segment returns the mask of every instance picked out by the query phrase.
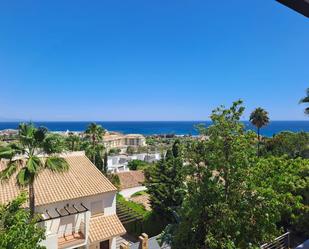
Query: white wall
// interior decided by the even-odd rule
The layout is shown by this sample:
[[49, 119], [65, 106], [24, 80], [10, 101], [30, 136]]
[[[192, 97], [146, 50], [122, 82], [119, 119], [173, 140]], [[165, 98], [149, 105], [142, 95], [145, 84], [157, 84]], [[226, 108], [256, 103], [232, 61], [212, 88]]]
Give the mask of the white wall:
[[84, 244], [88, 244], [89, 226], [91, 214], [91, 203], [100, 201], [103, 203], [102, 208], [103, 208], [102, 212], [106, 216], [116, 214], [116, 191], [104, 193], [92, 196], [59, 202], [42, 206], [36, 207], [36, 212], [45, 213], [46, 209], [51, 216], [59, 216], [55, 210], [56, 207], [59, 210], [63, 209], [66, 205], [71, 206], [74, 204], [79, 208], [80, 202], [90, 210], [86, 212], [55, 219], [50, 220], [43, 222], [46, 229], [46, 240], [42, 243], [49, 249], [56, 249], [58, 242], [58, 237], [65, 233], [71, 233], [73, 228], [77, 232], [81, 226], [83, 221], [85, 225], [85, 230], [86, 240]]

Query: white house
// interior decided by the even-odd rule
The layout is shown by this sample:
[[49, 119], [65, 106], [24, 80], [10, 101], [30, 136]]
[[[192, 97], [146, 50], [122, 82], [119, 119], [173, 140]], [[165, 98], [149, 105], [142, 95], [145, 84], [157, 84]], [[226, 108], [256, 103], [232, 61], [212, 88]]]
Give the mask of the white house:
[[155, 162], [161, 159], [161, 154], [159, 153], [151, 153], [153, 154], [145, 153], [138, 153], [140, 154], [126, 155], [122, 155], [108, 156], [108, 170], [111, 172], [115, 173], [120, 172], [124, 172], [129, 171], [128, 164], [129, 161], [134, 160], [139, 160], [144, 161], [150, 163]]
[[[84, 249], [116, 249], [116, 238], [126, 233], [125, 229], [116, 215], [116, 189], [112, 184], [91, 162], [82, 152], [74, 152], [63, 156], [69, 165], [69, 171], [62, 173], [53, 173], [48, 170], [43, 170], [36, 179], [34, 186], [36, 200], [36, 212], [42, 214], [42, 220], [39, 224], [46, 227], [46, 239], [41, 243], [49, 249], [71, 249], [75, 248]], [[16, 185], [16, 180], [14, 176], [11, 179], [0, 184], [0, 203], [7, 203], [18, 195], [21, 191]], [[5, 163], [1, 161], [0, 169], [5, 168]]]

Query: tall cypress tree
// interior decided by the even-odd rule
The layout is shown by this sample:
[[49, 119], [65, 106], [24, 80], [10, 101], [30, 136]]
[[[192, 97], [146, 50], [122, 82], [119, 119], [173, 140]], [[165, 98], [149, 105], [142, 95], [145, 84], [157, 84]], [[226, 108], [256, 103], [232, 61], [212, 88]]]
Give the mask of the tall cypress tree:
[[106, 150], [104, 154], [103, 167], [103, 173], [106, 174], [107, 174], [108, 168], [108, 155]]
[[156, 164], [146, 175], [146, 183], [147, 191], [150, 196], [150, 201], [153, 211], [157, 214], [164, 217], [169, 221], [173, 221], [172, 211], [180, 206], [182, 202], [183, 198], [183, 194], [184, 174], [182, 173], [183, 167], [183, 163], [181, 157], [174, 157], [172, 150], [168, 150], [165, 157], [158, 162]]
[[168, 161], [174, 158], [174, 157], [173, 153], [171, 149], [168, 149], [165, 156], [165, 160]]
[[172, 147], [172, 151], [173, 155], [175, 158], [183, 156], [182, 155], [180, 140], [178, 138], [174, 143]]

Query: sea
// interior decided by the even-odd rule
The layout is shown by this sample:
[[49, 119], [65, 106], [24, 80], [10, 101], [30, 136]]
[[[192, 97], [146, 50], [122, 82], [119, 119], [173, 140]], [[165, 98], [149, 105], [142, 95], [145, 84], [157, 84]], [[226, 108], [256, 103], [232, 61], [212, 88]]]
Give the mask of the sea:
[[[204, 124], [207, 126], [211, 125], [211, 121], [95, 121], [96, 123], [101, 125], [109, 131], [115, 131], [127, 134], [134, 133], [146, 135], [166, 134], [185, 135], [197, 135], [198, 133], [195, 125]], [[261, 134], [270, 137], [279, 132], [286, 131], [298, 132], [303, 131], [309, 132], [309, 121], [272, 121], [265, 127], [261, 129]], [[52, 122], [48, 121], [32, 122], [37, 126], [43, 126], [47, 128], [51, 131], [84, 131], [89, 123], [94, 121], [77, 121], [71, 122], [63, 121], [59, 122], [53, 121]], [[17, 129], [20, 122], [0, 122], [0, 130], [9, 129]], [[246, 130], [256, 130], [249, 121], [243, 121]]]

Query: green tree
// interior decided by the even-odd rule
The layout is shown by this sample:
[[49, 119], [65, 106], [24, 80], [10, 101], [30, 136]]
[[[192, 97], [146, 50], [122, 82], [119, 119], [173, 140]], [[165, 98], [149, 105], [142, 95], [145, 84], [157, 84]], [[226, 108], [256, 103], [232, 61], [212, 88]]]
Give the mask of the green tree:
[[121, 151], [121, 149], [117, 148], [111, 148], [110, 150], [109, 148], [108, 155], [119, 155], [119, 154]]
[[[0, 147], [0, 159], [8, 159], [7, 167], [0, 172], [0, 179], [5, 180], [11, 177], [16, 172], [18, 172], [16, 177], [17, 183], [20, 187], [28, 186], [29, 194], [29, 203], [31, 216], [34, 216], [35, 204], [34, 181], [42, 169], [48, 169], [54, 172], [60, 172], [68, 169], [68, 163], [62, 158], [52, 153], [54, 152], [53, 148], [47, 146], [46, 144], [50, 145], [51, 147], [52, 143], [46, 143], [46, 139], [47, 129], [42, 127], [37, 128], [31, 123], [27, 124], [23, 123], [19, 125], [18, 134], [18, 146], [14, 145], [10, 145], [6, 147]], [[44, 160], [38, 155], [42, 153], [46, 153], [46, 159]], [[19, 156], [23, 158], [22, 160]]]
[[106, 175], [108, 171], [108, 153], [106, 152], [105, 151], [104, 156], [103, 169], [103, 173]]
[[269, 121], [268, 112], [262, 108], [258, 107], [260, 108], [257, 108], [251, 113], [250, 118], [250, 122], [257, 128], [258, 138], [258, 155], [260, 155], [260, 129], [263, 127], [268, 125]]
[[81, 140], [79, 136], [74, 134], [75, 133], [68, 133], [70, 134], [66, 137], [65, 141], [66, 147], [67, 147], [69, 151], [76, 151], [80, 149], [80, 146]]
[[0, 205], [0, 248], [13, 249], [42, 249], [46, 247], [40, 245], [40, 243], [45, 237], [45, 233], [44, 229], [38, 226], [36, 218], [32, 218], [29, 211], [22, 207], [25, 203], [27, 199], [25, 193], [23, 193], [11, 202], [6, 205]]
[[181, 144], [179, 139], [176, 139], [174, 143], [173, 144], [172, 148], [173, 156], [177, 158], [178, 157], [182, 157], [182, 153]]
[[296, 133], [287, 131], [285, 132], [281, 132], [277, 134], [270, 138], [266, 138], [264, 144], [263, 148], [261, 151], [261, 155], [266, 156], [270, 155], [277, 156], [281, 156], [286, 155], [290, 158], [295, 158], [300, 157], [305, 158], [309, 158], [309, 132], [298, 132]]
[[103, 129], [101, 125], [97, 125], [96, 123], [90, 123], [87, 128], [85, 132], [86, 136], [86, 138], [88, 138], [90, 142], [86, 148], [86, 154], [97, 167], [102, 170], [103, 163], [102, 160], [102, 153], [104, 149], [104, 147], [102, 143], [103, 137], [105, 133], [105, 129]]
[[[301, 99], [299, 103], [302, 104], [307, 104], [308, 106], [309, 102], [309, 88], [307, 88], [306, 95], [305, 97]], [[306, 106], [304, 113], [305, 111], [305, 114], [309, 115], [309, 106], [307, 108]]]
[[173, 151], [170, 149], [168, 149], [165, 155], [165, 159], [168, 161], [173, 159], [174, 157]]
[[147, 192], [150, 196], [150, 203], [155, 214], [169, 221], [173, 221], [173, 217], [172, 212], [180, 206], [183, 200], [184, 178], [184, 174], [182, 173], [183, 167], [182, 158], [171, 158], [167, 160], [163, 158], [159, 161], [152, 167], [148, 168], [145, 174], [145, 184], [147, 188]]
[[128, 166], [130, 170], [142, 170], [148, 167], [149, 167], [149, 163], [146, 162], [141, 160], [135, 159], [133, 160], [132, 160], [128, 162]]
[[280, 222], [279, 224], [288, 229], [293, 231], [304, 237], [309, 237], [309, 232], [308, 228], [309, 220], [309, 160], [300, 158], [294, 159], [289, 159], [286, 157], [276, 157], [273, 156], [265, 158], [261, 158], [258, 162], [256, 166], [251, 168], [248, 177], [250, 177], [250, 183], [254, 185], [256, 189], [267, 189], [272, 192], [279, 204], [278, 209], [280, 212]]
[[126, 151], [127, 153], [127, 154], [131, 155], [135, 153], [135, 148], [132, 146], [128, 146]]
[[171, 239], [172, 248], [183, 249], [187, 248], [196, 249], [206, 248], [217, 249], [226, 248], [230, 249], [243, 248], [259, 248], [260, 244], [271, 239], [280, 232], [275, 224], [280, 220], [279, 201], [270, 189], [255, 187], [249, 180], [251, 168], [256, 166], [257, 159], [254, 146], [255, 142], [255, 135], [251, 132], [246, 132], [240, 118], [244, 110], [241, 101], [237, 101], [229, 108], [219, 107], [211, 113], [212, 125], [202, 130], [203, 134], [210, 138], [204, 141], [194, 141], [187, 145], [185, 154], [188, 165], [186, 181], [186, 194], [181, 208], [179, 212], [179, 223], [170, 228], [172, 234]]
[[64, 138], [62, 135], [58, 134], [50, 133], [52, 134], [47, 134], [45, 140], [44, 138], [43, 147], [44, 151], [49, 154], [56, 153], [60, 153], [65, 150], [65, 143]]

